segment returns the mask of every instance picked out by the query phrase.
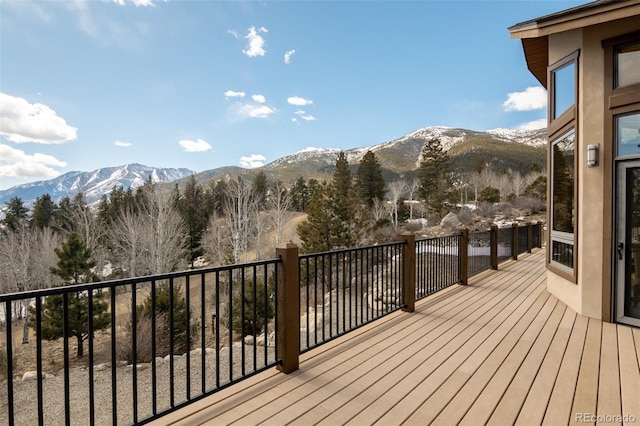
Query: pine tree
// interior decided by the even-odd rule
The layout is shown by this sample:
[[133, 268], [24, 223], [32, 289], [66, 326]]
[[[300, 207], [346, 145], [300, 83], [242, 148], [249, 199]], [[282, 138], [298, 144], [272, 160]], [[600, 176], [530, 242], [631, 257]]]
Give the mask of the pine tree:
[[306, 212], [308, 203], [310, 199], [310, 192], [306, 182], [303, 176], [299, 176], [291, 190], [292, 206], [293, 210], [300, 212]]
[[204, 195], [201, 187], [197, 185], [194, 175], [192, 175], [186, 185], [183, 194], [179, 199], [178, 205], [188, 229], [189, 240], [190, 260], [193, 264], [194, 260], [203, 254], [203, 250], [201, 246], [202, 237], [207, 225], [208, 219], [208, 215], [205, 209]]
[[360, 198], [368, 207], [372, 207], [375, 199], [382, 201], [385, 196], [385, 182], [382, 173], [380, 163], [373, 152], [367, 151], [361, 161], [356, 174], [356, 179], [355, 188]]
[[47, 193], [35, 199], [32, 215], [30, 221], [30, 226], [39, 229], [44, 229], [52, 224], [57, 208], [57, 205], [52, 201], [51, 196]]
[[[92, 325], [92, 331], [103, 329], [110, 325], [110, 315], [107, 311], [108, 303], [104, 300], [107, 294], [100, 291], [92, 292], [90, 299], [88, 290], [74, 293], [67, 293], [66, 316], [67, 327], [65, 332], [64, 295], [58, 294], [46, 297], [42, 305], [42, 335], [44, 339], [53, 340], [62, 337], [75, 336], [77, 341], [77, 357], [81, 358], [83, 354], [83, 341], [89, 337], [89, 304], [91, 304], [93, 312]], [[58, 259], [57, 266], [51, 268], [51, 272], [62, 279], [64, 285], [80, 284], [97, 280], [97, 276], [91, 271], [96, 262], [92, 260], [92, 251], [81, 239], [78, 233], [71, 233], [60, 249], [54, 249]], [[35, 309], [31, 306], [30, 326], [35, 327]]]
[[334, 187], [337, 191], [339, 196], [346, 198], [349, 196], [353, 185], [353, 179], [352, 174], [348, 166], [348, 161], [345, 152], [341, 151], [336, 160], [334, 173], [332, 182]]
[[331, 184], [323, 183], [317, 187], [309, 204], [307, 219], [298, 226], [297, 231], [302, 243], [302, 251], [308, 253], [327, 251], [348, 245], [345, 239], [348, 235], [348, 230], [345, 225], [345, 223], [336, 216], [335, 199], [335, 190]]
[[1, 220], [0, 223], [7, 227], [8, 231], [15, 231], [19, 228], [20, 224], [28, 219], [28, 208], [24, 206], [23, 200], [19, 197], [15, 196], [5, 203], [5, 210], [6, 210], [4, 219]]
[[[187, 310], [186, 301], [180, 286], [170, 284], [165, 282], [160, 284], [156, 289], [154, 298], [150, 295], [136, 309], [137, 320], [139, 324], [147, 320], [151, 323], [151, 317], [156, 316], [156, 356], [164, 356], [170, 353], [170, 341], [173, 337], [173, 353], [183, 353], [190, 350], [199, 330], [199, 323], [192, 318], [192, 313]], [[151, 361], [151, 359], [141, 358], [138, 353], [138, 361]], [[168, 320], [172, 317], [172, 327]], [[187, 323], [189, 328], [189, 333], [187, 333]]]
[[255, 176], [253, 180], [252, 186], [252, 190], [257, 199], [259, 209], [262, 210], [264, 209], [264, 204], [267, 196], [268, 188], [268, 181], [266, 175], [263, 171], [259, 171]]
[[435, 138], [427, 141], [422, 151], [422, 159], [418, 171], [418, 175], [421, 184], [420, 191], [421, 195], [425, 200], [428, 208], [433, 212], [441, 214], [444, 208], [444, 204], [448, 197], [449, 188], [451, 187], [449, 180], [450, 169], [449, 158], [447, 154], [443, 149], [439, 139]]

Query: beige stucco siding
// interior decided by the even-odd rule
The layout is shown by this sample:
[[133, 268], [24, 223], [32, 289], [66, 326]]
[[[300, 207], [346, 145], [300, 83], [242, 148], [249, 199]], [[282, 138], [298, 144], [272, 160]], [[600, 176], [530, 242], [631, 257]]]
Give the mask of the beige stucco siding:
[[[613, 202], [614, 181], [614, 151], [612, 135], [605, 130], [605, 123], [611, 119], [607, 111], [608, 101], [606, 97], [605, 78], [605, 56], [601, 41], [638, 30], [638, 22], [636, 17], [612, 23], [602, 24], [549, 36], [549, 63], [552, 64], [580, 48], [579, 63], [576, 163], [578, 191], [577, 198], [578, 211], [577, 218], [577, 284], [561, 277], [552, 272], [548, 271], [548, 289], [579, 314], [609, 321], [612, 278], [612, 255], [614, 212]], [[586, 166], [586, 145], [600, 143], [599, 166], [590, 168]]]
[[[578, 313], [582, 313], [582, 288], [580, 284], [574, 283], [550, 271], [547, 274], [547, 286], [549, 291]], [[549, 36], [549, 64], [553, 64], [574, 52], [582, 48], [582, 30], [575, 30]], [[579, 127], [577, 131], [576, 165], [578, 172], [578, 185], [580, 185], [579, 177], [581, 148], [580, 147], [581, 133]], [[578, 244], [580, 244], [581, 215], [577, 214]], [[578, 60], [579, 79], [581, 79], [582, 73], [582, 53]], [[582, 211], [580, 204], [582, 198], [578, 189], [578, 212]], [[580, 263], [578, 259], [578, 280], [580, 280]], [[578, 253], [578, 257], [581, 251], [577, 245]], [[579, 80], [579, 87], [582, 87], [582, 82]], [[580, 102], [580, 94], [578, 94], [578, 102]]]

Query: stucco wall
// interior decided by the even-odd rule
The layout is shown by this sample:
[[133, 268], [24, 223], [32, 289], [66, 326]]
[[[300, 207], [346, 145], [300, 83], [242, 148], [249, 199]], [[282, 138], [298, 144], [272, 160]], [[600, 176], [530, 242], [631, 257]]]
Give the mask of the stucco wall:
[[[578, 189], [577, 240], [577, 285], [549, 271], [547, 275], [549, 291], [580, 314], [608, 321], [610, 317], [609, 303], [611, 298], [613, 229], [614, 223], [613, 193], [614, 189], [613, 136], [605, 133], [605, 124], [610, 118], [606, 109], [609, 100], [605, 98], [605, 59], [601, 41], [638, 30], [637, 17], [549, 36], [549, 64], [553, 63], [580, 48], [577, 136], [576, 164]], [[600, 143], [599, 166], [590, 168], [586, 166], [586, 154], [587, 144]]]

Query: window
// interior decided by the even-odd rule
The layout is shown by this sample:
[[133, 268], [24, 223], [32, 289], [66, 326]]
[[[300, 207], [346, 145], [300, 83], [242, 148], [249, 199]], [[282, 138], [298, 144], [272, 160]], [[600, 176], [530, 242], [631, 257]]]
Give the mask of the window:
[[553, 114], [552, 118], [555, 119], [560, 116], [575, 104], [575, 62], [571, 62], [552, 72], [553, 82], [553, 89], [552, 110]]
[[577, 142], [576, 133], [578, 94], [578, 62], [580, 51], [577, 50], [548, 67], [549, 92], [548, 97], [549, 104], [547, 136], [550, 141], [548, 159], [549, 169], [548, 173], [550, 213], [548, 268], [576, 283], [576, 243], [577, 229], [576, 208], [577, 204], [576, 165]]
[[634, 155], [640, 155], [640, 113], [637, 112], [624, 115], [615, 116], [615, 136], [617, 152], [617, 156]]
[[640, 42], [638, 41], [622, 46], [616, 48], [615, 55], [615, 78], [614, 87], [616, 88], [628, 86], [640, 83]]
[[[577, 101], [577, 74], [578, 70], [577, 61], [579, 54], [578, 50], [550, 66], [548, 72], [548, 81], [550, 82], [549, 93], [549, 125], [553, 124], [556, 120], [563, 116], [566, 119], [573, 119], [575, 115], [575, 105]], [[566, 120], [562, 120], [564, 126]]]
[[575, 130], [570, 130], [551, 142], [551, 231], [551, 245], [550, 262], [562, 268], [574, 269], [574, 259], [575, 213], [576, 209], [575, 188]]

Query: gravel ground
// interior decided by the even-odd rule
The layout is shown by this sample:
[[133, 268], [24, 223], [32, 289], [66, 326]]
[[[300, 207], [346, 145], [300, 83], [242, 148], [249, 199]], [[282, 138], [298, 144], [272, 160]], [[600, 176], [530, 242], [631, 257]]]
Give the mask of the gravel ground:
[[[70, 370], [70, 403], [71, 425], [89, 425], [89, 372], [87, 368], [75, 367]], [[108, 364], [94, 365], [95, 425], [112, 425], [112, 407], [111, 368]], [[44, 425], [65, 424], [64, 385], [64, 377], [61, 371], [59, 375], [49, 375], [43, 380], [44, 408]], [[29, 426], [37, 424], [37, 381], [23, 381], [15, 380], [14, 387], [15, 424]], [[121, 365], [116, 368], [117, 382], [117, 425], [133, 424], [133, 369], [131, 365]], [[152, 414], [152, 364], [139, 364], [137, 371], [137, 419], [144, 419]], [[230, 369], [235, 380], [242, 375], [242, 349], [239, 342], [231, 348], [232, 358], [228, 347], [221, 349], [219, 381], [221, 385], [228, 384]], [[161, 411], [170, 407], [170, 363], [167, 356], [156, 363], [157, 389], [157, 410]], [[174, 356], [174, 403], [179, 403], [186, 400], [187, 365], [185, 356]], [[201, 374], [201, 351], [197, 349], [190, 353], [190, 391], [193, 398], [202, 392]], [[216, 354], [214, 350], [208, 349], [205, 353], [206, 389], [211, 390], [216, 388]], [[0, 384], [0, 425], [8, 424], [6, 380]], [[255, 346], [245, 345], [245, 374], [254, 371], [253, 358]], [[256, 346], [258, 369], [265, 365], [265, 346]], [[267, 347], [267, 355], [268, 363], [273, 363], [275, 358], [274, 347]]]

